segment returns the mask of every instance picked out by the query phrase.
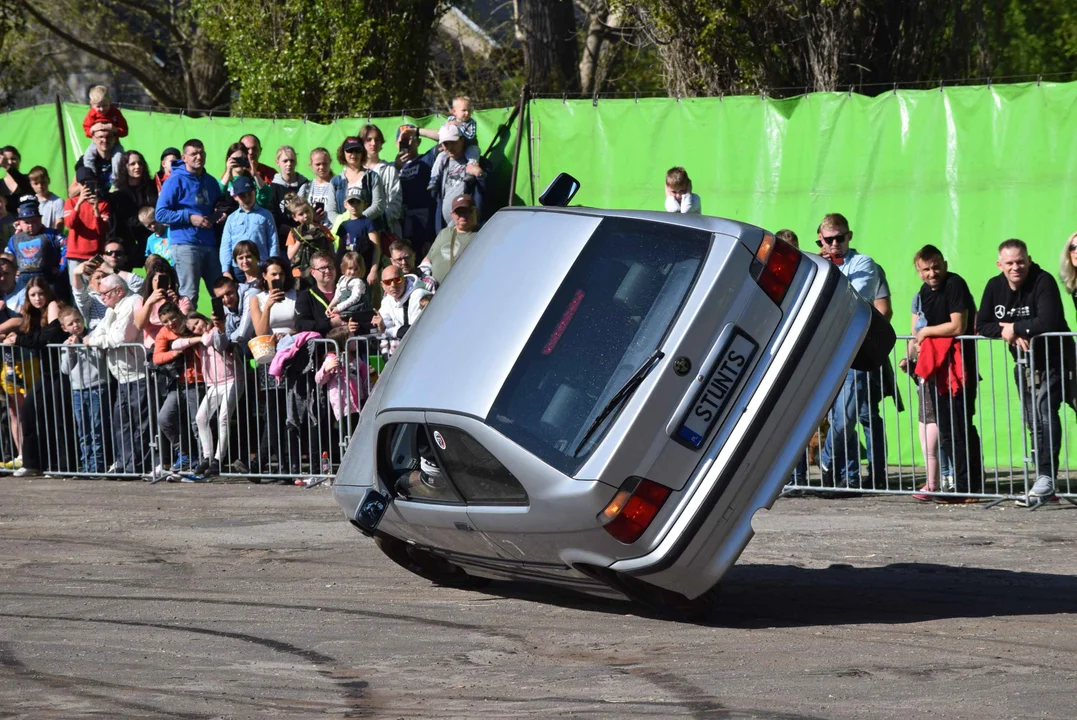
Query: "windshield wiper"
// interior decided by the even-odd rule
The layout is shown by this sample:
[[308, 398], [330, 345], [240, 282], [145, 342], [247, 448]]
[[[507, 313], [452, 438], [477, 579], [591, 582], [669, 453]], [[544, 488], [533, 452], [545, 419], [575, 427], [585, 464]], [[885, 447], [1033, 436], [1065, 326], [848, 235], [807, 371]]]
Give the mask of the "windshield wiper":
[[573, 453], [573, 457], [577, 457], [580, 451], [593, 434], [607, 417], [638, 388], [649, 372], [665, 355], [661, 350], [656, 351], [644, 362], [611, 398], [589, 427]]

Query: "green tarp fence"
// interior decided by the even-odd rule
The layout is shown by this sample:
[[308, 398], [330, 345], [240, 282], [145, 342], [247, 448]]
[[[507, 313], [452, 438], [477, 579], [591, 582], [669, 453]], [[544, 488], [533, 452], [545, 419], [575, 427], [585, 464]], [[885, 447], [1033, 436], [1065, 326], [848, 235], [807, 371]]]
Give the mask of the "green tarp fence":
[[[1077, 83], [1022, 84], [894, 91], [873, 98], [850, 93], [819, 93], [783, 100], [754, 96], [688, 99], [532, 100], [525, 118], [516, 203], [530, 204], [557, 172], [570, 172], [583, 183], [577, 203], [599, 207], [662, 209], [665, 169], [682, 164], [689, 172], [706, 214], [735, 218], [771, 229], [794, 229], [806, 250], [814, 249], [815, 227], [827, 211], [847, 215], [854, 231], [853, 247], [874, 257], [887, 270], [898, 333], [907, 333], [911, 300], [920, 283], [912, 266], [912, 254], [926, 242], [940, 246], [954, 271], [964, 276], [978, 301], [986, 280], [995, 273], [996, 245], [1014, 236], [1028, 241], [1033, 259], [1056, 275], [1063, 243], [1077, 228], [1077, 212], [1072, 201], [1077, 191]], [[366, 119], [358, 118], [322, 125], [301, 121], [228, 117], [201, 118], [127, 111], [131, 134], [124, 145], [144, 152], [152, 168], [163, 148], [195, 136], [206, 142], [209, 171], [222, 173], [226, 147], [248, 131], [260, 136], [267, 164], [280, 144], [291, 144], [299, 152], [301, 172], [310, 149], [322, 145], [334, 151], [344, 136], [356, 132]], [[19, 146], [24, 170], [37, 163], [47, 166], [61, 195], [63, 176], [56, 106], [40, 106], [0, 115], [0, 143]], [[985, 430], [985, 455], [988, 466], [1022, 460], [1023, 446], [1011, 380], [1002, 372], [1001, 355], [983, 379], [996, 387], [995, 396], [982, 392], [978, 422]], [[902, 383], [907, 412], [897, 417], [889, 399], [885, 407], [891, 437], [904, 437], [902, 448], [890, 444], [890, 458], [908, 463], [919, 449], [908, 441], [915, 433], [915, 401]], [[80, 126], [87, 107], [67, 103], [61, 106], [62, 134], [72, 165], [89, 143]], [[497, 168], [493, 183], [506, 192], [515, 140], [515, 120], [491, 154]], [[484, 150], [512, 111], [508, 108], [477, 112], [480, 144]], [[432, 129], [443, 119], [397, 117], [372, 119], [387, 136], [390, 155], [397, 126], [407, 120]], [[1065, 299], [1067, 317], [1074, 323], [1072, 303]], [[1071, 452], [1077, 453], [1077, 432], [1073, 433]]]

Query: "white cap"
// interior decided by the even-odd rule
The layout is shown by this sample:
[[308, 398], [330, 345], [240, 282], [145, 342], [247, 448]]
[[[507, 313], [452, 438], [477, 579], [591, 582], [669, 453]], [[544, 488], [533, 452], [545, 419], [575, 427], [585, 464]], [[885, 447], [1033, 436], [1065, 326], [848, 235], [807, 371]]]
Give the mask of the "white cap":
[[438, 141], [441, 143], [459, 140], [461, 137], [458, 128], [453, 124], [448, 124], [441, 127], [438, 132]]

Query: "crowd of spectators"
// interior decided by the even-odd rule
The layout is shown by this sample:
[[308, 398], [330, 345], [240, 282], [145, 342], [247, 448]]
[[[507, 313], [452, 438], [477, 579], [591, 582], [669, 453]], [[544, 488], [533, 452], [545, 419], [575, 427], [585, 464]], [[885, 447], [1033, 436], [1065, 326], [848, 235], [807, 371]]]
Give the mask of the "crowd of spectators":
[[[1077, 358], [1072, 337], [1068, 333], [1059, 286], [1048, 272], [1032, 261], [1027, 245], [1020, 239], [1006, 239], [997, 248], [996, 267], [1000, 272], [986, 283], [978, 306], [964, 278], [950, 270], [940, 249], [926, 244], [911, 259], [922, 283], [911, 304], [910, 341], [898, 367], [916, 378], [921, 449], [924, 453], [928, 480], [914, 496], [917, 500], [950, 503], [974, 502], [984, 491], [982, 446], [974, 418], [979, 379], [975, 336], [1005, 341], [1014, 360], [1014, 378], [1026, 428], [1031, 434], [1036, 477], [1021, 503], [1032, 506], [1054, 500], [1063, 436], [1059, 410], [1064, 402], [1077, 410]], [[886, 396], [894, 397], [899, 411], [903, 409], [890, 366], [886, 364], [874, 371], [849, 370], [828, 419], [829, 425], [820, 458], [824, 487], [838, 490], [887, 489], [886, 440], [879, 405]], [[843, 214], [826, 214], [816, 232], [819, 254], [838, 266], [857, 292], [889, 320], [892, 314], [885, 272], [871, 257], [850, 248], [854, 233]], [[1073, 234], [1063, 246], [1059, 277], [1077, 308], [1077, 236]], [[806, 459], [794, 470], [791, 487], [805, 487]], [[866, 444], [867, 477], [862, 477], [863, 466], [857, 422], [861, 425]], [[795, 232], [781, 229], [775, 236], [799, 247]]]
[[[57, 464], [82, 473], [199, 480], [221, 473], [227, 460], [233, 472], [284, 475], [318, 471], [310, 447], [300, 447], [312, 398], [325, 401], [336, 423], [352, 423], [377, 368], [369, 363], [391, 354], [475, 235], [482, 218], [488, 162], [479, 155], [476, 126], [467, 97], [454, 98], [447, 123], [435, 131], [400, 124], [387, 160], [382, 130], [366, 123], [332, 150], [318, 146], [307, 155], [311, 178], [300, 172], [298, 151], [282, 144], [265, 165], [260, 138], [246, 133], [227, 148], [220, 177], [208, 172], [205, 146], [195, 137], [161, 151], [156, 169], [134, 148], [127, 123], [104, 87], [95, 87], [83, 126], [90, 143], [74, 168], [74, 182], [59, 196], [45, 167], [22, 171], [17, 148], [0, 147], [3, 203], [0, 234], [0, 387], [6, 400], [4, 465], [23, 476]], [[929, 478], [917, 498], [955, 501], [983, 492], [981, 444], [974, 420], [978, 372], [972, 336], [1003, 339], [1019, 362], [1015, 374], [1026, 424], [1033, 435], [1037, 476], [1026, 501], [1033, 504], [1053, 497], [1062, 438], [1059, 411], [1063, 401], [1077, 408], [1073, 339], [1044, 335], [1068, 332], [1057, 284], [1030, 257], [1025, 243], [1012, 238], [998, 246], [998, 274], [985, 287], [978, 309], [964, 278], [950, 270], [939, 248], [926, 244], [912, 259], [923, 284], [912, 302], [909, 350], [898, 366], [917, 377], [920, 436]], [[819, 451], [826, 486], [847, 490], [886, 486], [886, 439], [879, 404], [889, 395], [903, 410], [892, 368], [848, 372]], [[849, 247], [854, 235], [844, 215], [825, 215], [816, 232], [818, 249], [888, 321], [893, 313], [885, 272], [872, 258]], [[673, 167], [665, 176], [665, 209], [675, 213], [700, 213], [701, 202], [684, 167]], [[1077, 306], [1077, 233], [1064, 247], [1060, 278]], [[376, 336], [374, 355], [345, 363], [349, 339]], [[857, 423], [864, 428], [868, 476], [864, 479]], [[67, 434], [57, 428], [56, 406], [66, 412]], [[213, 311], [198, 312], [203, 284]], [[783, 229], [777, 238], [798, 246], [797, 234]], [[792, 477], [798, 485], [807, 470], [801, 462]]]
[[[205, 146], [197, 137], [160, 151], [160, 166], [151, 169], [121, 111], [110, 103], [107, 87], [94, 87], [83, 127], [90, 145], [74, 166], [73, 182], [58, 196], [44, 167], [22, 171], [17, 148], [0, 149], [3, 203], [0, 236], [7, 248], [0, 256], [0, 374], [8, 412], [0, 448], [6, 467], [26, 476], [57, 465], [83, 473], [198, 480], [220, 473], [227, 462], [236, 473], [300, 474], [304, 467], [326, 472], [333, 444], [325, 437], [321, 468], [300, 441], [310, 430], [301, 419], [302, 408], [324, 401], [340, 424], [352, 420], [380, 362], [419, 318], [442, 279], [467, 247], [481, 222], [488, 162], [479, 156], [475, 123], [467, 97], [454, 98], [447, 122], [435, 132], [401, 124], [389, 154], [380, 128], [366, 123], [333, 150], [317, 147], [308, 154], [311, 178], [300, 173], [297, 150], [284, 144], [273, 153], [275, 167], [264, 164], [261, 140], [247, 133], [227, 148], [219, 178], [208, 170]], [[373, 354], [349, 365], [343, 361], [350, 337], [378, 335]], [[64, 405], [70, 451], [56, 451], [56, 406]], [[204, 285], [212, 311], [199, 312]], [[260, 398], [237, 413], [245, 394]]]

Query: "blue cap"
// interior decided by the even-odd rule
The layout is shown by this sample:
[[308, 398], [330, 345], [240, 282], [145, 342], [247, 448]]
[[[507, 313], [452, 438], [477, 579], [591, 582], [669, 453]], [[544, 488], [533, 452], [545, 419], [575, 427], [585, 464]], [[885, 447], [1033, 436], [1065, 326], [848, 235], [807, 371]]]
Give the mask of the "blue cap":
[[32, 200], [24, 201], [19, 204], [17, 217], [20, 219], [26, 219], [40, 217], [39, 202], [35, 199]]
[[252, 178], [244, 175], [241, 175], [233, 179], [232, 183], [231, 192], [233, 196], [248, 192], [252, 192], [256, 189]]

